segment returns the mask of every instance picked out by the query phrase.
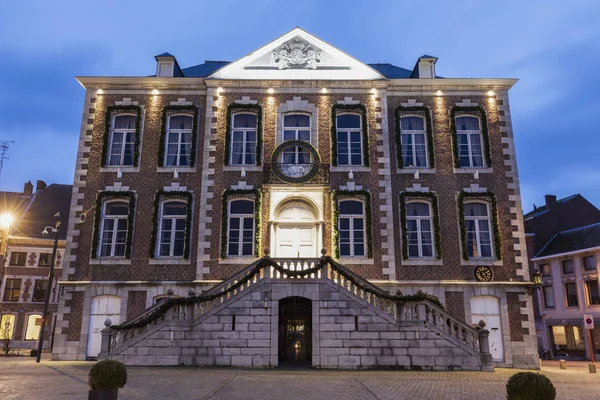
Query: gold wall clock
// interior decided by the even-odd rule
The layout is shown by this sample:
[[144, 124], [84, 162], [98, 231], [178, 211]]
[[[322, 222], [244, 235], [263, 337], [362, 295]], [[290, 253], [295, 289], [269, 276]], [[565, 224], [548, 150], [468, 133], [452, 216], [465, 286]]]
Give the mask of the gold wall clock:
[[491, 268], [487, 266], [478, 266], [480, 267], [476, 267], [474, 271], [474, 275], [477, 281], [485, 282], [489, 282], [492, 281], [493, 277], [493, 272]]

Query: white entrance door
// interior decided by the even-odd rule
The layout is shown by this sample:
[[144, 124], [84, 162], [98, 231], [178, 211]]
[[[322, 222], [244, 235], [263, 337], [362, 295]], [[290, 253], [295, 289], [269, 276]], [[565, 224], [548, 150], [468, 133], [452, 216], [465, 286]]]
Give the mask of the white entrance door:
[[119, 296], [104, 295], [93, 297], [92, 300], [90, 314], [90, 319], [87, 352], [87, 357], [97, 357], [101, 347], [101, 330], [105, 328], [104, 323], [108, 317], [114, 325], [120, 323], [120, 306], [121, 300]]
[[276, 235], [277, 239], [277, 245], [276, 257], [287, 258], [313, 258], [317, 256], [316, 245], [316, 226], [303, 226], [299, 225], [295, 226], [288, 226], [284, 225], [278, 227]]
[[499, 298], [492, 296], [475, 296], [471, 298], [471, 302], [472, 324], [478, 324], [480, 320], [484, 320], [486, 323], [486, 329], [490, 331], [489, 338], [490, 352], [494, 361], [500, 362], [504, 361], [503, 340], [500, 313], [500, 307]]

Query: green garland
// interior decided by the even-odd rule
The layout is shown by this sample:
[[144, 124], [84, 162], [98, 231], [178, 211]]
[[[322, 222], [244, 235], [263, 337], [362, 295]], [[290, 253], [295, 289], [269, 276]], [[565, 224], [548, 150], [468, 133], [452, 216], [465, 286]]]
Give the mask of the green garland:
[[370, 193], [365, 190], [357, 190], [355, 191], [343, 190], [332, 191], [333, 228], [333, 244], [335, 257], [339, 259], [340, 257], [339, 242], [339, 203], [338, 201], [340, 196], [347, 197], [363, 197], [365, 204], [365, 218], [366, 220], [365, 235], [367, 247], [367, 258], [372, 258], [372, 242], [371, 237], [372, 233], [371, 210], [371, 200]]
[[315, 267], [300, 271], [291, 271], [283, 268], [269, 257], [263, 257], [249, 266], [246, 273], [239, 279], [234, 281], [231, 286], [227, 285], [222, 290], [215, 292], [209, 290], [207, 294], [194, 295], [183, 298], [170, 298], [160, 303], [148, 314], [132, 323], [125, 322], [119, 325], [113, 325], [109, 328], [115, 331], [124, 331], [143, 328], [163, 318], [167, 311], [175, 305], [191, 305], [213, 301], [235, 291], [255, 278], [263, 268], [272, 267], [282, 275], [292, 278], [296, 277], [303, 278], [319, 272], [327, 263], [336, 272], [365, 292], [400, 304], [417, 301], [427, 301], [444, 310], [444, 307], [436, 296], [418, 290], [415, 295], [393, 295], [385, 291], [357, 276], [329, 257], [325, 256], [319, 260]]
[[228, 223], [228, 201], [230, 197], [235, 195], [248, 196], [254, 196], [255, 230], [255, 249], [254, 254], [257, 258], [260, 254], [261, 232], [261, 195], [259, 189], [250, 189], [246, 190], [240, 189], [228, 189], [230, 190], [225, 190], [222, 196], [221, 229], [221, 258], [226, 259], [227, 257], [228, 231], [227, 233]]
[[464, 202], [466, 198], [487, 198], [491, 205], [491, 212], [494, 240], [494, 248], [496, 255], [496, 259], [501, 260], [502, 258], [502, 252], [498, 221], [497, 206], [495, 195], [491, 192], [481, 192], [477, 193], [465, 192], [461, 192], [458, 197], [459, 213], [459, 221], [463, 246], [462, 247], [462, 255], [464, 260], [469, 260], [467, 248], [467, 235], [464, 214]]
[[401, 127], [400, 114], [413, 112], [423, 114], [425, 118], [427, 144], [429, 160], [429, 168], [435, 168], [434, 141], [430, 111], [428, 107], [422, 106], [407, 107], [397, 106], [394, 112], [396, 137], [396, 148], [397, 152], [398, 168], [405, 168], [403, 162], [401, 136]]
[[358, 111], [361, 113], [362, 127], [363, 161], [364, 166], [368, 167], [369, 165], [370, 156], [369, 152], [370, 150], [369, 145], [368, 130], [367, 113], [366, 106], [362, 104], [336, 104], [332, 106], [331, 113], [331, 143], [332, 147], [331, 154], [331, 164], [337, 167], [337, 119], [338, 111]]
[[192, 129], [190, 155], [190, 167], [194, 167], [195, 161], [198, 124], [198, 107], [194, 105], [171, 105], [163, 108], [161, 119], [161, 131], [159, 144], [158, 161], [158, 167], [164, 167], [165, 145], [166, 140], [167, 120], [168, 115], [178, 112], [188, 115], [191, 113], [193, 118]]
[[129, 105], [127, 106], [107, 106], [105, 117], [105, 127], [103, 139], [102, 157], [101, 164], [103, 167], [108, 165], [108, 149], [110, 145], [109, 140], [110, 136], [111, 120], [112, 114], [115, 112], [120, 112], [135, 111], [136, 115], [136, 127], [134, 149], [135, 147], [133, 167], [137, 167], [140, 153], [139, 153], [141, 130], [141, 107], [136, 105]]
[[403, 259], [408, 259], [408, 239], [406, 225], [406, 198], [420, 199], [425, 198], [431, 203], [431, 207], [433, 211], [434, 239], [437, 260], [442, 258], [442, 251], [438, 208], [437, 195], [431, 192], [404, 192], [400, 194], [400, 208], [402, 239], [403, 239], [402, 243]]
[[93, 235], [92, 250], [91, 258], [95, 259], [100, 257], [97, 255], [100, 236], [100, 223], [103, 206], [103, 201], [108, 198], [127, 198], [129, 202], [128, 227], [126, 245], [126, 251], [125, 258], [131, 258], [131, 251], [133, 235], [133, 230], [135, 211], [135, 194], [132, 192], [102, 191], [97, 194], [95, 205], [95, 223]]
[[185, 191], [169, 191], [159, 190], [155, 196], [154, 204], [153, 227], [151, 238], [151, 243], [149, 257], [152, 258], [159, 258], [156, 254], [157, 238], [159, 227], [159, 215], [160, 203], [162, 199], [173, 198], [185, 198], [187, 207], [186, 212], [186, 221], [184, 249], [183, 259], [189, 259], [189, 252], [190, 254], [189, 244], [191, 232], [192, 206], [192, 193]]
[[456, 121], [457, 113], [477, 113], [480, 115], [481, 125], [481, 131], [483, 138], [483, 145], [485, 149], [484, 151], [487, 167], [492, 167], [490, 141], [488, 127], [487, 116], [484, 108], [480, 106], [471, 106], [469, 107], [452, 107], [450, 114], [450, 120], [452, 137], [452, 141], [454, 157], [454, 166], [461, 169], [458, 148], [458, 140], [456, 126]]
[[[304, 183], [310, 181], [318, 172], [321, 164], [321, 160], [317, 150], [308, 142], [300, 140], [288, 140], [278, 145], [272, 154], [271, 158], [272, 172], [276, 177], [284, 182], [291, 183]], [[282, 152], [293, 147], [299, 147], [307, 151], [311, 154], [313, 161], [311, 170], [306, 175], [299, 177], [293, 177], [285, 175], [281, 169], [280, 164], [278, 160]]]
[[224, 165], [230, 165], [231, 129], [231, 125], [232, 113], [239, 111], [252, 111], [256, 113], [257, 119], [257, 129], [256, 152], [256, 165], [260, 167], [261, 162], [263, 134], [262, 129], [262, 107], [257, 104], [241, 104], [233, 103], [227, 106], [226, 124], [224, 158]]

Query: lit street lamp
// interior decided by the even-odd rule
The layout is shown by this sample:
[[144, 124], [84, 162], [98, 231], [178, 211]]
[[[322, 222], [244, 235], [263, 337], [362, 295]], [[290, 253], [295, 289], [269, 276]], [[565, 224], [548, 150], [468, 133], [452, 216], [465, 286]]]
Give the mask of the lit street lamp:
[[38, 347], [36, 357], [36, 363], [39, 363], [41, 358], [43, 343], [44, 333], [48, 316], [48, 310], [53, 279], [54, 279], [54, 268], [57, 250], [59, 230], [61, 224], [60, 219], [60, 211], [54, 215], [56, 219], [55, 227], [46, 226], [42, 232], [42, 236], [47, 236], [51, 230], [54, 234], [54, 242], [49, 274], [47, 290], [46, 289], [44, 308], [42, 316], [42, 321], [39, 333], [38, 342]]
[[0, 255], [1, 259], [0, 266], [0, 292], [2, 284], [6, 267], [6, 259], [8, 244], [9, 233], [11, 225], [15, 218], [9, 213], [4, 213], [0, 215]]

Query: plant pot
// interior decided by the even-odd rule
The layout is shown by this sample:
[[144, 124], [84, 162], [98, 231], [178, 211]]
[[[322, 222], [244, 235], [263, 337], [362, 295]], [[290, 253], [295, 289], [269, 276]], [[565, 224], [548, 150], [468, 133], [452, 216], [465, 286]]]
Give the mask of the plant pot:
[[118, 390], [116, 387], [115, 389], [103, 390], [89, 390], [88, 400], [117, 400], [118, 398]]

